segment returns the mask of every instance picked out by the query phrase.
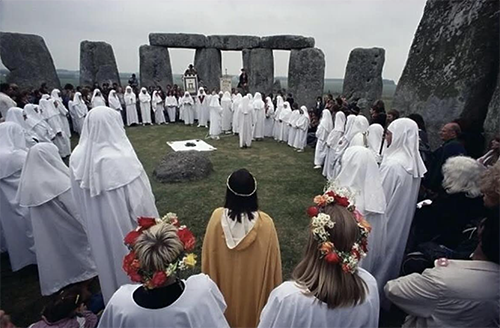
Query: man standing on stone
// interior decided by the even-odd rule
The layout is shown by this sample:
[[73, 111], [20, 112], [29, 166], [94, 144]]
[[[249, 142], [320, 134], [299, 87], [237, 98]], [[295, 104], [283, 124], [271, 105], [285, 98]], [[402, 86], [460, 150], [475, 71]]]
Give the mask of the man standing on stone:
[[424, 186], [434, 192], [438, 192], [442, 188], [441, 186], [443, 178], [442, 167], [448, 158], [461, 155], [466, 155], [466, 151], [463, 145], [458, 140], [459, 135], [460, 137], [461, 131], [460, 126], [456, 123], [448, 123], [443, 126], [439, 133], [440, 138], [444, 143], [432, 153], [432, 159], [429, 171], [424, 180]]
[[16, 107], [17, 105], [15, 101], [10, 97], [12, 90], [9, 84], [7, 83], [4, 83], [0, 84], [0, 113], [2, 118], [5, 119], [8, 110], [12, 107]]
[[239, 77], [239, 82], [237, 86], [239, 89], [243, 90], [243, 94], [246, 95], [247, 92], [248, 94], [248, 76], [244, 68], [242, 68], [241, 71], [242, 72]]
[[193, 65], [194, 64], [191, 64], [187, 67], [189, 68], [185, 71], [184, 76], [192, 76], [197, 75], [197, 72]]

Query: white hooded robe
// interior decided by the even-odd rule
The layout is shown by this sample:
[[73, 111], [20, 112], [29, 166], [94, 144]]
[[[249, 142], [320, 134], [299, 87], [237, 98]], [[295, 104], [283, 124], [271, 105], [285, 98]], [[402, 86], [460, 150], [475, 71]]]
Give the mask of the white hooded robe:
[[[174, 123], [176, 120], [177, 109], [179, 106], [177, 99], [176, 100], [175, 96], [167, 96], [165, 100], [165, 106], [167, 110], [168, 115], [170, 123]], [[181, 118], [180, 118], [181, 120], [183, 119]]]
[[[159, 125], [166, 122], [165, 118], [164, 113], [163, 99], [161, 97], [158, 93], [158, 91], [154, 91], [153, 93], [152, 100], [152, 107], [155, 117], [155, 123]], [[175, 121], [175, 116], [174, 119]]]
[[253, 136], [253, 127], [255, 118], [254, 117], [254, 109], [250, 105], [250, 100], [248, 96], [244, 96], [242, 100], [240, 106], [238, 118], [239, 120], [239, 135], [240, 147], [251, 147]]
[[262, 99], [262, 95], [258, 92], [256, 92], [253, 101], [253, 106], [255, 118], [254, 137], [256, 139], [264, 139], [265, 125], [266, 116], [265, 111], [265, 104], [263, 100]]
[[232, 102], [230, 93], [227, 90], [226, 93], [225, 91], [221, 100], [221, 106], [223, 110], [222, 115], [222, 131], [225, 132], [230, 132], [232, 128], [233, 115], [232, 108]]
[[142, 124], [152, 124], [151, 113], [151, 97], [148, 93], [146, 88], [142, 87], [140, 92], [138, 97], [139, 97], [140, 106], [142, 119]]
[[274, 137], [273, 132], [275, 120], [275, 116], [274, 105], [270, 97], [266, 97], [265, 115], [265, 119], [264, 136], [270, 138]]
[[321, 166], [324, 164], [327, 153], [327, 146], [326, 142], [329, 135], [333, 128], [333, 122], [330, 110], [326, 109], [322, 111], [322, 116], [316, 132], [317, 141], [315, 149], [314, 164], [316, 166]]
[[131, 87], [127, 85], [124, 97], [126, 108], [127, 126], [131, 126], [133, 124], [138, 124], [139, 122], [136, 104], [137, 102], [136, 96]]

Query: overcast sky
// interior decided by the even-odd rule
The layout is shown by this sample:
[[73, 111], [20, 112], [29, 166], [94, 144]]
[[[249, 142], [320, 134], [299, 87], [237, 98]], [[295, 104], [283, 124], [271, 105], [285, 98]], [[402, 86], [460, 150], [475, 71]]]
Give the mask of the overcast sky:
[[[317, 48], [323, 49], [326, 59], [326, 78], [343, 77], [349, 53], [355, 47], [383, 47], [387, 51], [383, 77], [397, 81], [401, 75], [414, 35], [423, 12], [425, 0], [331, 0], [327, 1], [307, 0], [278, 1], [248, 0], [192, 1], [188, 0], [168, 1], [71, 0], [61, 1], [48, 1], [0, 0], [0, 31], [38, 34], [44, 38], [55, 62], [56, 67], [75, 70], [79, 68], [79, 43], [83, 40], [106, 41], [113, 46], [119, 70], [123, 72], [136, 72], [139, 68], [138, 46], [148, 43], [148, 33], [153, 32], [173, 32], [212, 34], [238, 34], [262, 36], [278, 34], [296, 34], [315, 37]], [[194, 57], [194, 50], [170, 49], [170, 55], [174, 73], [182, 73]], [[226, 67], [229, 74], [238, 74], [242, 65], [241, 52], [222, 52], [223, 72]], [[288, 51], [275, 51], [275, 75], [286, 76], [288, 68]]]

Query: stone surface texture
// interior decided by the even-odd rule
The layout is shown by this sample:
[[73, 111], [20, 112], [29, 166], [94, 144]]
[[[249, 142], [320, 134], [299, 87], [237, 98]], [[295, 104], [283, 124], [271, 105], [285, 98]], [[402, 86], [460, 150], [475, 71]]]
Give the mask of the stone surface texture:
[[10, 71], [5, 79], [9, 83], [15, 83], [22, 89], [35, 88], [39, 88], [42, 83], [45, 83], [49, 89], [61, 87], [60, 81], [57, 75], [53, 60], [44, 40], [41, 36], [29, 34], [13, 33], [0, 32], [0, 55], [3, 65]]
[[207, 48], [216, 48], [222, 50], [238, 50], [258, 48], [260, 45], [261, 37], [242, 35], [212, 35], [207, 37], [208, 42], [207, 43]]
[[174, 48], [202, 48], [207, 47], [207, 38], [205, 35], [197, 34], [171, 33], [149, 33], [149, 41], [150, 45], [155, 46], [160, 46]]
[[166, 155], [155, 169], [153, 172], [154, 177], [162, 183], [181, 182], [192, 181], [199, 180], [209, 176], [213, 170], [213, 166], [206, 153], [194, 151], [188, 151], [186, 152], [171, 152]]
[[381, 98], [383, 89], [382, 72], [385, 60], [385, 50], [381, 48], [356, 48], [351, 51], [345, 73], [343, 84], [343, 90], [342, 94], [347, 98], [349, 102], [358, 101], [358, 105], [362, 109], [364, 114], [368, 116], [370, 106], [375, 101]]
[[325, 68], [325, 58], [322, 50], [315, 48], [306, 48], [308, 49], [296, 50], [292, 50], [290, 54], [288, 77], [288, 92], [292, 93], [295, 101], [300, 106], [305, 105], [308, 109], [313, 107], [317, 97], [323, 95]]
[[262, 49], [246, 49], [242, 52], [243, 60], [243, 66], [248, 74], [249, 82], [249, 92], [253, 93], [258, 92], [267, 95], [273, 91], [274, 69], [274, 58], [272, 49]]
[[173, 85], [173, 78], [169, 52], [168, 48], [155, 46], [144, 45], [139, 48], [140, 66], [140, 86], [161, 86], [164, 90], [168, 84]]
[[80, 43], [80, 86], [91, 86], [95, 83], [102, 85], [104, 82], [121, 84], [120, 81], [117, 65], [112, 46], [106, 42], [98, 41], [89, 41], [85, 40]]
[[422, 19], [416, 32], [404, 70], [396, 90], [393, 107], [405, 115], [412, 113], [420, 113], [425, 119], [432, 148], [441, 144], [437, 133], [443, 124], [460, 118], [464, 132], [470, 136], [480, 135], [492, 95], [497, 84], [497, 77], [499, 66], [499, 2], [486, 0], [468, 1], [440, 0], [428, 0]]
[[263, 48], [282, 50], [301, 49], [308, 48], [312, 48], [315, 46], [315, 42], [314, 38], [310, 37], [306, 37], [297, 35], [275, 35], [273, 36], [266, 36], [261, 38], [260, 46]]
[[277, 92], [282, 90], [281, 83], [282, 82], [278, 79], [276, 79], [273, 84], [273, 93], [276, 94]]
[[489, 105], [488, 112], [486, 118], [484, 122], [484, 129], [487, 143], [494, 137], [500, 134], [500, 112], [499, 114], [500, 108], [500, 71], [499, 75], [496, 88], [493, 95]]
[[208, 87], [210, 91], [215, 88], [216, 89], [220, 89], [221, 65], [221, 51], [217, 49], [213, 48], [202, 48], [196, 50], [195, 55], [194, 65], [197, 72], [200, 85]]

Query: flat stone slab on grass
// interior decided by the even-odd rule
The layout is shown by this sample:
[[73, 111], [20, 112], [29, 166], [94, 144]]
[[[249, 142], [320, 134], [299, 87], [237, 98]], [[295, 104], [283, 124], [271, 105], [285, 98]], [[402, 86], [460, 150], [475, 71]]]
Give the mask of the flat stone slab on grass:
[[155, 169], [153, 174], [156, 179], [163, 183], [181, 182], [201, 180], [202, 179], [208, 177], [213, 170], [213, 166], [206, 153], [194, 151], [188, 151], [186, 152], [170, 152], [166, 155]]

